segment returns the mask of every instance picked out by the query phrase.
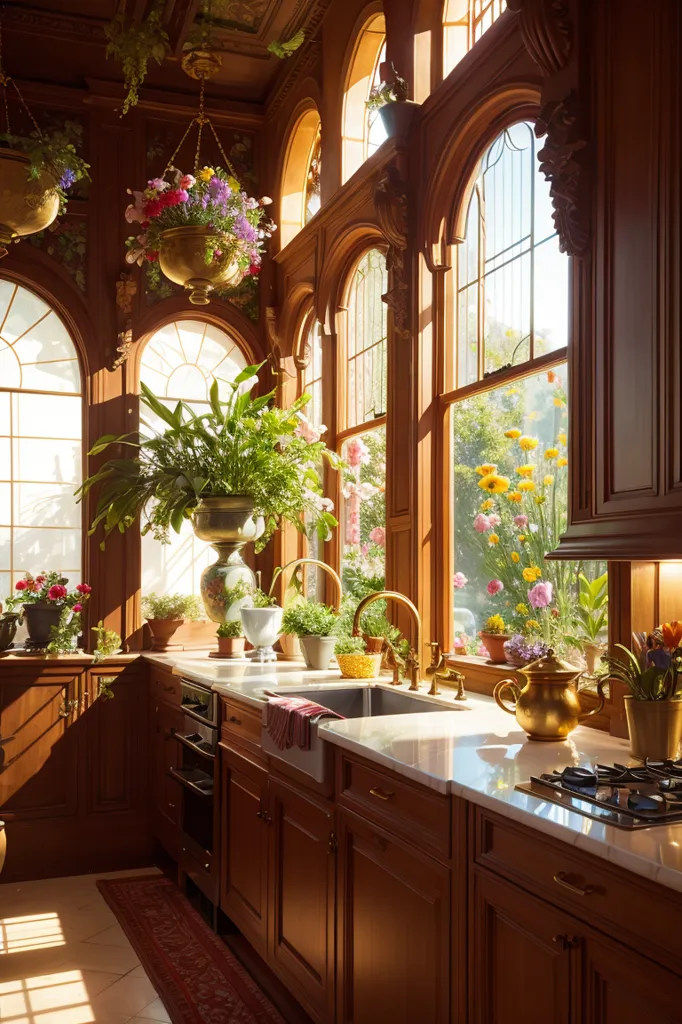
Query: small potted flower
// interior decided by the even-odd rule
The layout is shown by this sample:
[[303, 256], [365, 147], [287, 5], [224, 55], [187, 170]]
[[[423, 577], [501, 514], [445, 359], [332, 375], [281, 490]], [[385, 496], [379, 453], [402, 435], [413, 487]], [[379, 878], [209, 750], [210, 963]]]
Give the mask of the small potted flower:
[[382, 653], [366, 653], [366, 643], [363, 637], [344, 634], [336, 639], [334, 650], [342, 677], [350, 679], [373, 679], [378, 677], [381, 667]]
[[489, 655], [489, 660], [494, 664], [502, 664], [506, 663], [505, 644], [510, 638], [506, 631], [506, 627], [503, 618], [498, 614], [494, 614], [488, 618], [479, 634], [482, 642], [486, 649]]
[[519, 668], [546, 656], [549, 646], [541, 641], [526, 637], [521, 634], [516, 634], [504, 643], [504, 650], [507, 662]]
[[152, 650], [161, 652], [180, 645], [171, 643], [171, 639], [175, 633], [185, 621], [196, 621], [202, 617], [202, 610], [199, 598], [194, 595], [186, 595], [178, 594], [159, 596], [153, 593], [143, 598], [142, 603], [142, 613], [146, 619], [152, 635]]
[[218, 639], [218, 655], [221, 657], [234, 658], [238, 658], [243, 656], [245, 644], [245, 639], [241, 621], [237, 620], [232, 620], [219, 624], [216, 634]]
[[29, 641], [32, 647], [46, 647], [52, 638], [52, 630], [59, 627], [63, 611], [66, 610], [70, 619], [72, 614], [78, 615], [82, 610], [83, 605], [88, 599], [92, 589], [87, 583], [78, 584], [70, 593], [67, 588], [68, 578], [57, 572], [44, 572], [34, 577], [28, 572], [14, 585], [19, 597], [11, 599], [13, 604], [20, 600], [23, 605], [23, 617], [27, 627]]
[[307, 667], [316, 670], [327, 670], [333, 657], [336, 640], [334, 634], [337, 618], [336, 612], [329, 606], [309, 601], [289, 607], [285, 612], [282, 621], [282, 632], [298, 635]]
[[391, 63], [387, 80], [372, 88], [366, 106], [371, 115], [378, 113], [382, 120], [388, 138], [407, 136], [415, 113], [419, 104], [414, 101], [408, 99], [408, 84], [398, 73], [395, 66]]
[[276, 599], [257, 588], [252, 595], [252, 607], [242, 607], [240, 612], [244, 635], [254, 648], [256, 658], [261, 661], [276, 661], [276, 655], [273, 649], [273, 645], [278, 639], [283, 629], [283, 609], [277, 605]]
[[640, 760], [655, 760], [676, 759], [679, 755], [682, 738], [682, 622], [674, 621], [664, 624], [648, 635], [633, 634], [635, 652], [620, 644], [614, 646], [620, 651], [604, 659], [607, 664], [606, 675], [626, 685], [630, 692], [624, 699], [632, 756]]

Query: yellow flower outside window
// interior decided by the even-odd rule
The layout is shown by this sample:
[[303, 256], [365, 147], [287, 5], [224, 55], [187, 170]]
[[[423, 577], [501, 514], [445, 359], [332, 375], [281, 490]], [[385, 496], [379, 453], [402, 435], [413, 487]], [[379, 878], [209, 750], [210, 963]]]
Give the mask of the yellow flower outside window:
[[511, 428], [504, 432], [504, 436], [508, 438], [513, 440], [518, 439], [521, 435], [521, 430], [515, 428]]
[[513, 551], [510, 556], [512, 561], [517, 565], [520, 561], [520, 556], [517, 551]]
[[504, 493], [509, 489], [510, 483], [509, 478], [500, 476], [494, 473], [489, 473], [481, 478], [477, 484], [480, 488], [491, 493]]
[[522, 501], [522, 496], [521, 491], [515, 490], [507, 493], [507, 498], [509, 501], [517, 503]]
[[531, 492], [535, 490], [535, 483], [531, 480], [522, 480], [518, 486], [519, 490], [525, 492]]
[[559, 450], [555, 447], [551, 447], [546, 449], [544, 453], [544, 458], [550, 460], [556, 458], [559, 454]]
[[517, 474], [523, 477], [531, 477], [534, 471], [535, 467], [533, 464], [525, 464], [516, 468]]
[[519, 444], [523, 451], [532, 451], [537, 447], [539, 443], [538, 439], [527, 435], [525, 435], [519, 438]]

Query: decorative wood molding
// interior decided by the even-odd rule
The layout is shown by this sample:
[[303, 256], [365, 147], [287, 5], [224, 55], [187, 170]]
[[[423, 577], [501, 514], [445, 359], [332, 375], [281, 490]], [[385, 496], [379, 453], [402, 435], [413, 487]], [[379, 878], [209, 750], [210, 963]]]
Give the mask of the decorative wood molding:
[[579, 123], [576, 94], [572, 92], [562, 100], [553, 100], [545, 104], [541, 110], [535, 125], [535, 135], [539, 139], [546, 135], [545, 145], [538, 153], [540, 169], [550, 183], [550, 194], [554, 208], [553, 217], [560, 241], [560, 250], [572, 256], [584, 256], [589, 247], [590, 238], [585, 185], [581, 178], [581, 162], [577, 155], [586, 147], [586, 141], [579, 137]]
[[544, 75], [548, 77], [559, 72], [567, 64], [572, 46], [572, 27], [566, 0], [508, 0], [507, 6], [509, 10], [519, 14], [522, 39], [529, 53]]
[[409, 291], [406, 278], [405, 257], [408, 227], [407, 190], [396, 163], [392, 162], [385, 167], [380, 174], [375, 185], [374, 198], [379, 224], [389, 243], [386, 257], [389, 287], [382, 299], [392, 313], [394, 331], [401, 338], [409, 337]]
[[117, 337], [118, 345], [116, 350], [118, 354], [111, 367], [111, 372], [114, 372], [128, 360], [133, 341], [132, 321], [127, 319], [124, 331], [119, 332]]

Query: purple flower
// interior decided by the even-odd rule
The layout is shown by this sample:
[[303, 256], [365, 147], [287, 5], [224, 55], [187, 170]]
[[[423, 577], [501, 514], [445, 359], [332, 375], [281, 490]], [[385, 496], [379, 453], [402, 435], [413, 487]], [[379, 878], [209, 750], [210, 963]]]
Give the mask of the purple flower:
[[64, 190], [68, 190], [76, 181], [76, 176], [74, 171], [70, 168], [65, 168], [61, 176], [59, 183], [59, 187]]
[[522, 634], [515, 634], [505, 644], [505, 649], [516, 655], [520, 659], [529, 662], [537, 660], [545, 656], [549, 647], [540, 640], [530, 644]]
[[176, 193], [179, 203], [186, 203], [189, 198], [188, 192], [184, 189], [178, 189]]
[[486, 588], [489, 595], [494, 596], [500, 592], [504, 589], [504, 585], [502, 581], [498, 579], [494, 579], [489, 581]]
[[528, 591], [528, 598], [531, 605], [534, 609], [543, 608], [549, 606], [553, 598], [553, 585], [549, 582], [540, 582]]
[[235, 235], [241, 239], [248, 243], [255, 243], [258, 239], [258, 231], [249, 222], [243, 213], [236, 218], [233, 229]]

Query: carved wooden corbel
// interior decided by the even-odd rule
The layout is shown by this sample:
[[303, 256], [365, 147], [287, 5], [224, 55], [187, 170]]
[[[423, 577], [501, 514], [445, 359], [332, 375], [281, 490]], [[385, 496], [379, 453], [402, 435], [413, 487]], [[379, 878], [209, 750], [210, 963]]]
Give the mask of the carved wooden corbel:
[[289, 372], [284, 364], [284, 359], [280, 340], [278, 319], [280, 310], [276, 307], [266, 307], [265, 314], [265, 321], [266, 335], [268, 346], [267, 360], [274, 376], [285, 374], [290, 377], [295, 376]]
[[410, 333], [409, 326], [409, 291], [407, 281], [404, 255], [408, 236], [407, 193], [405, 185], [395, 164], [389, 164], [378, 179], [375, 188], [375, 204], [380, 225], [389, 243], [386, 259], [389, 287], [382, 299], [392, 312], [394, 332], [401, 337], [408, 337]]
[[125, 329], [118, 333], [117, 337], [118, 345], [116, 350], [118, 354], [111, 366], [110, 372], [114, 372], [126, 362], [129, 356], [133, 342], [132, 321], [128, 319], [125, 324]]
[[545, 76], [556, 74], [568, 64], [572, 43], [572, 27], [566, 0], [508, 0], [507, 5], [508, 9], [519, 14], [521, 34], [526, 48]]
[[543, 106], [535, 125], [535, 134], [538, 139], [547, 136], [543, 147], [538, 153], [541, 171], [550, 183], [550, 194], [554, 210], [553, 219], [559, 238], [561, 251], [577, 258], [586, 254], [590, 240], [586, 190], [583, 174], [581, 181], [581, 163], [578, 154], [586, 147], [586, 140], [579, 138], [577, 95], [573, 92], [562, 100], [552, 100]]

